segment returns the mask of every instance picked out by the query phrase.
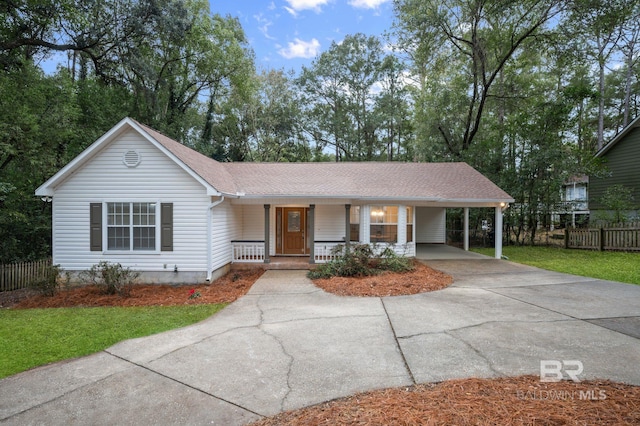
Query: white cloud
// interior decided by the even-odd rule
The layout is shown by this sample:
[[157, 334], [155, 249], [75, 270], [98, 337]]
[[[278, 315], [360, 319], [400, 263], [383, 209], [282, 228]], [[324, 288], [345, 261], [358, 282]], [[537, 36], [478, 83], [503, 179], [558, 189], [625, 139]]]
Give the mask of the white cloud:
[[352, 6], [352, 7], [366, 9], [376, 9], [381, 5], [391, 0], [351, 0], [347, 3]]
[[318, 53], [320, 48], [320, 44], [318, 40], [314, 38], [310, 41], [306, 41], [295, 38], [293, 42], [289, 42], [287, 48], [282, 48], [277, 52], [286, 59], [303, 58], [307, 59], [314, 58]]
[[304, 10], [312, 10], [318, 13], [321, 11], [321, 7], [327, 4], [331, 0], [286, 0], [290, 7], [285, 7], [286, 10], [293, 14], [299, 11]]
[[273, 25], [273, 22], [266, 18], [260, 13], [253, 16], [256, 21], [260, 24], [258, 27], [259, 31], [263, 34], [265, 38], [272, 40], [275, 40], [276, 38], [270, 35], [269, 32], [269, 27]]

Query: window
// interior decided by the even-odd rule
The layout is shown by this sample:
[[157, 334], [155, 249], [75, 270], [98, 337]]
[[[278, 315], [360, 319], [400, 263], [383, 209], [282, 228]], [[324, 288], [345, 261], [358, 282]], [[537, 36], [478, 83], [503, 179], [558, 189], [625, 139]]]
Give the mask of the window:
[[407, 206], [406, 209], [406, 242], [412, 242], [413, 240], [413, 207]]
[[359, 233], [360, 229], [360, 206], [351, 206], [350, 211], [350, 242], [360, 242], [360, 237]]
[[120, 202], [107, 203], [107, 250], [119, 250], [152, 251], [156, 250], [156, 203]]
[[398, 206], [374, 206], [376, 205], [370, 207], [370, 242], [376, 242], [397, 243]]

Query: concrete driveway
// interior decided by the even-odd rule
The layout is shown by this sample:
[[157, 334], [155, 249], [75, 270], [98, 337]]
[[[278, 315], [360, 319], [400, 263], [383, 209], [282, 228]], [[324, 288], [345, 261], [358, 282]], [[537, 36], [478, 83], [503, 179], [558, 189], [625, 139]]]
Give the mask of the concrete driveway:
[[428, 265], [455, 275], [455, 283], [445, 290], [417, 295], [379, 298], [338, 297], [319, 290], [305, 276], [305, 271], [267, 271], [245, 296], [212, 317], [196, 325], [140, 339], [125, 341], [94, 355], [31, 370], [0, 381], [0, 422], [10, 424], [244, 424], [270, 415], [367, 390], [464, 377], [492, 377], [539, 373], [541, 360], [578, 361], [584, 366], [580, 379], [603, 378], [640, 385], [640, 287], [551, 272], [489, 258], [459, 260], [429, 260]]

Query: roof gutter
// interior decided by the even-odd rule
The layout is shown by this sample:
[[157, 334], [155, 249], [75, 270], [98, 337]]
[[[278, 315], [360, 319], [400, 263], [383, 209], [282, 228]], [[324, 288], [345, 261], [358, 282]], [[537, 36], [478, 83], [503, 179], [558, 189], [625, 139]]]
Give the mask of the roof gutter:
[[212, 276], [212, 269], [213, 265], [212, 252], [212, 212], [213, 208], [219, 205], [225, 200], [225, 196], [222, 194], [220, 199], [211, 203], [207, 209], [207, 274], [206, 281], [210, 283]]

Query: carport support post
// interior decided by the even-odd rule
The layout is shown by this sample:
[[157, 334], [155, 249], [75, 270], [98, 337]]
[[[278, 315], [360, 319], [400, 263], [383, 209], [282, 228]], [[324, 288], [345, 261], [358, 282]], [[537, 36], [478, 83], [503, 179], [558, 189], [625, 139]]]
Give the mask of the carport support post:
[[469, 250], [469, 208], [465, 206], [464, 211], [464, 250], [467, 251]]
[[309, 204], [309, 223], [308, 225], [309, 233], [308, 237], [309, 241], [309, 251], [310, 256], [309, 263], [311, 264], [315, 264], [315, 204]]
[[495, 206], [495, 221], [494, 232], [495, 254], [495, 259], [501, 259], [502, 255], [502, 237], [503, 219], [502, 206]]
[[345, 204], [345, 246], [348, 248], [350, 245], [351, 234], [350, 223], [350, 213], [351, 205], [349, 204]]
[[270, 263], [269, 251], [270, 241], [270, 204], [264, 204], [264, 235], [264, 263]]

